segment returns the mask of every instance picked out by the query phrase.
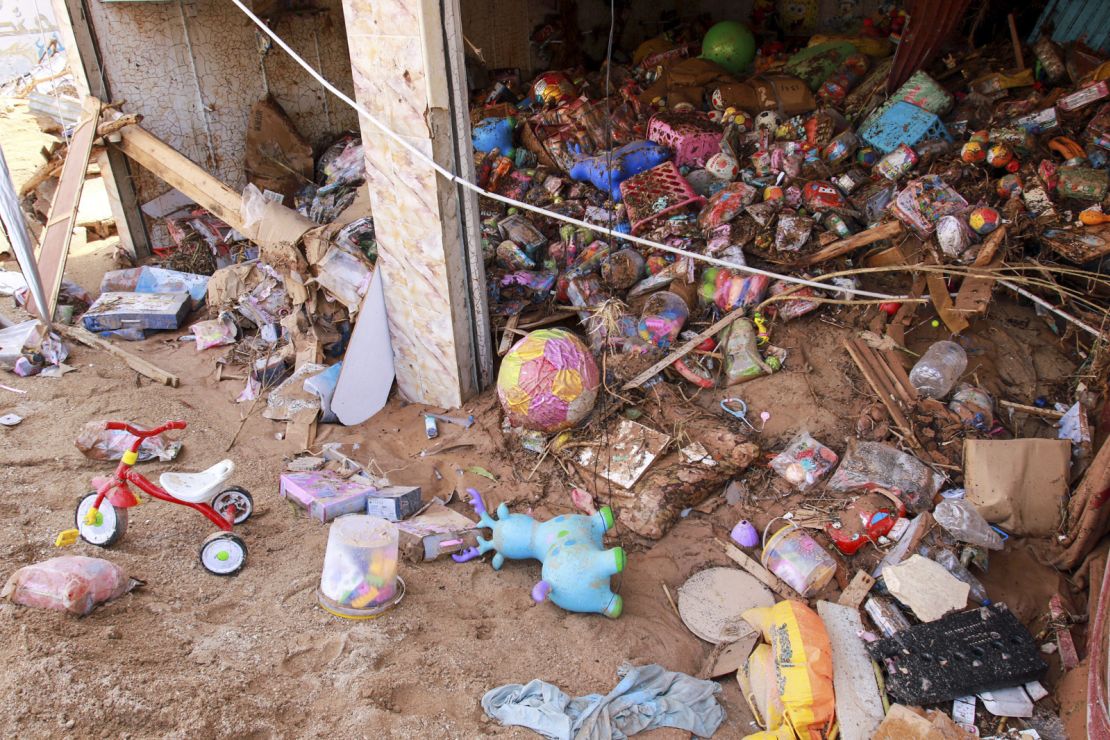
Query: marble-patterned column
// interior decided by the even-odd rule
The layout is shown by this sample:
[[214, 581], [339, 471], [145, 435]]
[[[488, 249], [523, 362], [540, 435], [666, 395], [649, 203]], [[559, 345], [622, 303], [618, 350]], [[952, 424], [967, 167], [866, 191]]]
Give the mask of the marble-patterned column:
[[[381, 269], [399, 389], [407, 399], [447, 408], [456, 407], [478, 390], [476, 345], [457, 188], [364, 119], [361, 124]], [[443, 31], [438, 2], [432, 0], [343, 0], [356, 99], [368, 111], [421, 152], [450, 170], [454, 155]]]

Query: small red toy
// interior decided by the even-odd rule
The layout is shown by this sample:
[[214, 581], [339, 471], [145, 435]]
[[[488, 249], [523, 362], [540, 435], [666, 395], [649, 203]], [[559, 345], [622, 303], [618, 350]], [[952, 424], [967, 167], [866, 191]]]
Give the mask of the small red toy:
[[[826, 532], [840, 551], [846, 555], [854, 555], [868, 542], [875, 542], [892, 530], [899, 517], [906, 514], [905, 505], [891, 496], [886, 496], [889, 500], [880, 505], [874, 505], [873, 497], [861, 496], [846, 509], [841, 520], [842, 526], [838, 528], [831, 523], [826, 524]], [[857, 521], [852, 521], [853, 514], [857, 517]]]
[[186, 429], [186, 421], [171, 421], [153, 429], [143, 430], [123, 422], [111, 421], [105, 425], [108, 430], [126, 431], [136, 438], [111, 477], [94, 477], [92, 481], [95, 490], [81, 497], [75, 511], [76, 529], [60, 533], [55, 545], [71, 544], [78, 537], [94, 545], [107, 548], [120, 540], [127, 531], [128, 509], [143, 503], [128, 486], [130, 482], [152, 497], [197, 510], [221, 530], [205, 539], [200, 548], [199, 557], [204, 568], [215, 575], [233, 575], [245, 565], [248, 550], [241, 538], [231, 532], [233, 525], [243, 524], [253, 514], [253, 500], [248, 491], [238, 486], [220, 488], [235, 470], [234, 462], [226, 459], [199, 473], [164, 472], [159, 479], [160, 485], [156, 485], [133, 469], [143, 440], [170, 430]]

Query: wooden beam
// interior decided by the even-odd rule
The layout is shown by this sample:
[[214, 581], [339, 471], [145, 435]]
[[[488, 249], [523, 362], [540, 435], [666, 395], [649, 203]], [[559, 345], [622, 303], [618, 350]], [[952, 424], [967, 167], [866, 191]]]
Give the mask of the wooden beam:
[[167, 372], [146, 360], [113, 344], [82, 328], [59, 324], [55, 324], [55, 330], [72, 340], [93, 348], [102, 350], [123, 361], [135, 371], [159, 383], [172, 387], [178, 387], [180, 381], [178, 376]]
[[622, 390], [628, 390], [638, 387], [658, 373], [695, 349], [707, 338], [719, 332], [744, 315], [749, 307], [741, 307], [732, 311], [695, 337], [684, 344], [622, 386]]
[[[72, 136], [51, 205], [37, 257], [37, 263], [50, 316], [40, 317], [48, 322], [52, 319], [63, 278], [63, 273], [69, 250], [82, 190], [86, 175], [100, 113], [100, 101], [88, 95], [83, 102], [81, 119]], [[37, 308], [29, 301], [28, 310], [37, 316]]]
[[825, 626], [831, 651], [836, 714], [840, 737], [844, 740], [869, 740], [882, 722], [885, 714], [881, 695], [872, 662], [860, 637], [863, 627], [858, 609], [820, 600], [817, 604], [817, 612]]
[[730, 543], [717, 539], [716, 541], [724, 550], [727, 556], [769, 588], [783, 598], [788, 599], [797, 599], [801, 598], [799, 594], [758, 562]]
[[807, 266], [830, 260], [881, 240], [894, 237], [902, 233], [905, 229], [900, 222], [895, 220], [883, 223], [844, 239], [832, 243], [803, 259], [801, 265]]
[[[70, 69], [82, 94], [89, 94], [103, 101], [113, 99], [105, 71], [101, 64], [101, 54], [95, 28], [87, 13], [86, 0], [51, 0]], [[151, 254], [149, 238], [140, 208], [127, 158], [115, 150], [109, 150], [106, 157], [98, 158], [121, 244], [131, 250], [136, 259], [147, 257]]]
[[140, 126], [130, 126], [120, 131], [120, 141], [114, 145], [135, 162], [190, 198], [242, 234], [247, 232], [240, 215], [241, 195], [167, 144]]

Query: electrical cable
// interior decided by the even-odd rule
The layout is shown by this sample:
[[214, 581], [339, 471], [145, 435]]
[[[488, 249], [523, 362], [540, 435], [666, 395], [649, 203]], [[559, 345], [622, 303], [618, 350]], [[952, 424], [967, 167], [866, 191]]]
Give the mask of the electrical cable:
[[[424, 163], [445, 179], [482, 196], [508, 205], [603, 234], [613, 239], [631, 242], [642, 246], [753, 275], [759, 275], [786, 282], [826, 290], [841, 291], [822, 282], [820, 276], [812, 280], [761, 269], [700, 254], [621, 232], [558, 213], [489, 191], [468, 180], [450, 172], [393, 131], [376, 117], [326, 79], [301, 57], [278, 35], [260, 19], [240, 0], [230, 0], [255, 24], [327, 90], [354, 109], [367, 121], [393, 142], [405, 150], [413, 159]], [[905, 300], [910, 297], [853, 289], [851, 294], [889, 301]]]

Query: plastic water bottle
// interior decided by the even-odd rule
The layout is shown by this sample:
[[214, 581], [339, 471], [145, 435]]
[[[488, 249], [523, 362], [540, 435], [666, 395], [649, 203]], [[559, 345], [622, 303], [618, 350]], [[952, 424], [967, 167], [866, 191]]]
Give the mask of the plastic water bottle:
[[941, 399], [949, 393], [967, 366], [967, 357], [964, 349], [954, 342], [945, 340], [934, 343], [922, 356], [910, 371], [909, 378], [912, 385], [926, 398]]
[[984, 586], [960, 561], [951, 551], [941, 548], [937, 548], [931, 554], [933, 559], [947, 569], [957, 579], [969, 585], [971, 599], [984, 606], [992, 604]]

